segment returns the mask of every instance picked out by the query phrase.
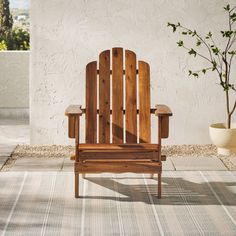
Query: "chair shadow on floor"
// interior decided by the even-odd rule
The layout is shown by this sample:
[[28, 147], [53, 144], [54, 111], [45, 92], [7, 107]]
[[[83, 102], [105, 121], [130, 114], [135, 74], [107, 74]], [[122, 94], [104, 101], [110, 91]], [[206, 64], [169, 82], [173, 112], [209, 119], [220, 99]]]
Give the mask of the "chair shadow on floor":
[[162, 189], [163, 191], [161, 200], [157, 198], [157, 188], [156, 184], [145, 184], [144, 179], [143, 180], [143, 184], [133, 185], [129, 185], [121, 183], [112, 178], [102, 178], [90, 177], [85, 179], [90, 182], [111, 190], [115, 193], [115, 196], [89, 196], [86, 192], [86, 196], [80, 196], [80, 198], [91, 199], [98, 199], [111, 200], [125, 202], [143, 202], [147, 204], [176, 205], [221, 205], [236, 206], [236, 194], [229, 189], [236, 186], [236, 182], [222, 182], [196, 183], [188, 181], [182, 178], [170, 177], [162, 177]]

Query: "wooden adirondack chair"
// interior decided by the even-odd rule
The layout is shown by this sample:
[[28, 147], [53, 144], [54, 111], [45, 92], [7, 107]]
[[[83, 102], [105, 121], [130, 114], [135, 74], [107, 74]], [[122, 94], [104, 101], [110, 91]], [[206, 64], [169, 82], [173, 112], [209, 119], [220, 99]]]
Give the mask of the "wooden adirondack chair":
[[[69, 123], [69, 138], [75, 138], [75, 144], [76, 152], [74, 157], [75, 161], [74, 165], [75, 177], [75, 198], [79, 197], [79, 174], [108, 172], [117, 173], [128, 172], [158, 174], [158, 197], [161, 198], [161, 183], [162, 161], [166, 159], [161, 153], [161, 142], [162, 138], [167, 138], [169, 134], [169, 118], [172, 114], [169, 108], [164, 105], [158, 105], [154, 108], [150, 108], [150, 69], [148, 64], [143, 61], [138, 61], [137, 67], [136, 54], [128, 49], [123, 57], [123, 48], [113, 48], [110, 54], [110, 50], [104, 51], [99, 55], [99, 65], [95, 60], [86, 66], [86, 107], [72, 105], [67, 108], [65, 113], [68, 117]], [[158, 116], [158, 144], [151, 144], [151, 114]], [[86, 125], [86, 141], [83, 145], [79, 141], [79, 130], [80, 116], [85, 113]], [[123, 69], [123, 62], [125, 58], [125, 69]], [[99, 96], [99, 100], [97, 100], [97, 92]], [[99, 120], [97, 125], [97, 115]]]

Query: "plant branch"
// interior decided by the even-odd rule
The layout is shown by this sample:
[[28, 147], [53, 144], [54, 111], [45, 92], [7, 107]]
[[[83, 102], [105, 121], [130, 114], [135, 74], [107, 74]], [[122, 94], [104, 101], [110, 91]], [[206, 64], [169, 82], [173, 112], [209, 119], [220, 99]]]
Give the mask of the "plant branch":
[[231, 116], [234, 112], [236, 108], [236, 100], [234, 104], [234, 105], [230, 113]]
[[200, 50], [196, 50], [192, 48], [185, 46], [183, 41], [181, 40], [177, 43], [179, 47], [183, 47], [186, 51], [187, 50], [189, 55], [198, 56], [209, 62], [212, 66], [198, 71], [193, 71], [189, 70], [189, 76], [192, 75], [195, 77], [199, 77], [199, 73], [201, 72], [204, 74], [210, 69], [214, 70], [219, 74], [220, 84], [223, 89], [225, 93], [226, 98], [227, 120], [227, 128], [231, 128], [231, 121], [232, 115], [236, 110], [236, 99], [231, 108], [230, 95], [230, 90], [236, 91], [236, 84], [230, 83], [232, 67], [236, 53], [236, 49], [234, 47], [236, 43], [236, 30], [232, 27], [236, 21], [236, 5], [232, 9], [228, 3], [224, 8], [227, 13], [228, 19], [227, 18], [228, 24], [227, 30], [221, 31], [222, 36], [226, 39], [224, 48], [217, 46], [214, 40], [212, 33], [210, 32], [205, 36], [207, 37], [202, 37], [196, 30], [192, 30], [184, 26], [179, 23], [175, 24], [171, 23], [168, 23], [168, 26], [172, 27], [174, 33], [178, 28], [182, 34], [194, 37], [197, 41], [196, 42], [196, 46], [204, 45], [204, 49], [208, 51], [207, 55], [202, 54]]
[[229, 66], [228, 77], [230, 77], [231, 71], [231, 67], [233, 59], [235, 55], [236, 54], [232, 54], [229, 61]]
[[[213, 58], [213, 56], [211, 50], [210, 45], [206, 43], [200, 35], [195, 31], [194, 32], [195, 34], [200, 41], [204, 44], [207, 49], [209, 53], [210, 59], [203, 55], [197, 52], [195, 53], [199, 56], [205, 59], [212, 64], [217, 61]], [[216, 63], [217, 64], [215, 68], [220, 78], [221, 83], [222, 81], [222, 63], [220, 63], [220, 58], [219, 61], [220, 65], [219, 65]], [[181, 25], [177, 26], [189, 32], [193, 32], [192, 30], [188, 28]], [[215, 42], [214, 45], [216, 46]], [[187, 49], [186, 47], [183, 48]], [[219, 68], [217, 68], [218, 66]], [[220, 70], [218, 69], [220, 68]]]

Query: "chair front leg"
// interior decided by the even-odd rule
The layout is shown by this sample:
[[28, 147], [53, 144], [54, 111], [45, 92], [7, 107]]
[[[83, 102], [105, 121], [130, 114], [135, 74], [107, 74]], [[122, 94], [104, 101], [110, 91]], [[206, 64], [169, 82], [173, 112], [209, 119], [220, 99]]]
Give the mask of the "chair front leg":
[[75, 172], [75, 198], [79, 198], [79, 173]]
[[[79, 130], [80, 116], [78, 115], [76, 115], [75, 120], [75, 164], [79, 162]], [[75, 167], [75, 198], [79, 198], [79, 174], [77, 170], [76, 169]]]

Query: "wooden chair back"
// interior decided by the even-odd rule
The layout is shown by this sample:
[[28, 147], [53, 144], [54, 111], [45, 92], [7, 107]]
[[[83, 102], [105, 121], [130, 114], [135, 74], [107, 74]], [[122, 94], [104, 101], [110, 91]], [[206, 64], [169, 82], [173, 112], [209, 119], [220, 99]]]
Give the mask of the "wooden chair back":
[[125, 50], [125, 53], [122, 48], [113, 48], [112, 51], [108, 50], [102, 52], [99, 56], [99, 62], [93, 61], [86, 66], [86, 143], [112, 143], [116, 144], [129, 143], [150, 143], [151, 139], [150, 94], [150, 69], [148, 63], [141, 61], [137, 61], [135, 53], [129, 50]]

